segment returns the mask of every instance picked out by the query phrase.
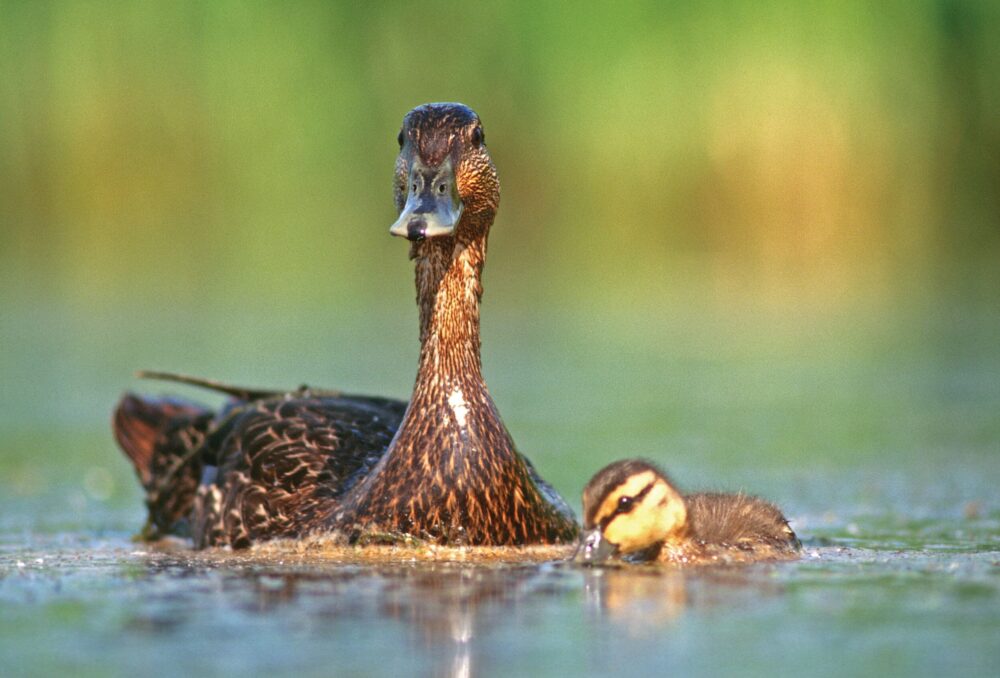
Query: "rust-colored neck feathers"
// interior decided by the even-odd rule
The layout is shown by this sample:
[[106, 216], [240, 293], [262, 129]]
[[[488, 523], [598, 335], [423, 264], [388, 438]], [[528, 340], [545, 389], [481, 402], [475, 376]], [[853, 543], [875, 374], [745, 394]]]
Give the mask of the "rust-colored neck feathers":
[[368, 477], [353, 490], [338, 521], [357, 535], [405, 533], [440, 543], [490, 545], [564, 542], [574, 539], [578, 527], [564, 506], [556, 506], [544, 496], [523, 458], [518, 454], [483, 381], [480, 358], [479, 320], [480, 280], [485, 258], [488, 222], [463, 231], [474, 236], [426, 240], [414, 246], [418, 303], [420, 308], [421, 348], [417, 379], [407, 413], [387, 453]]
[[481, 278], [485, 257], [487, 239], [485, 229], [480, 236], [464, 243], [452, 238], [430, 240], [416, 245], [416, 274], [417, 296], [420, 318], [420, 333], [421, 349], [417, 382], [429, 380], [436, 375], [445, 375], [449, 377], [481, 379], [479, 320], [479, 306], [482, 293]]

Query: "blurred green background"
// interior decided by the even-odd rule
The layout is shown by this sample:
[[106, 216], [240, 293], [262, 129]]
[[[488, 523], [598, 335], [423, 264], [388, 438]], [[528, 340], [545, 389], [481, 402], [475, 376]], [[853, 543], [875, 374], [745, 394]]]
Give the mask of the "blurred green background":
[[[996, 460], [1000, 447], [1000, 8], [995, 2], [665, 3], [488, 3], [0, 2], [0, 429], [0, 482], [8, 499], [64, 511], [117, 503], [141, 514], [138, 492], [109, 435], [107, 415], [123, 388], [192, 392], [131, 381], [138, 367], [183, 371], [251, 385], [289, 387], [304, 383], [407, 397], [415, 371], [417, 333], [408, 247], [386, 232], [394, 217], [390, 181], [400, 120], [411, 107], [427, 101], [460, 100], [480, 113], [502, 181], [502, 205], [490, 244], [483, 313], [484, 364], [491, 389], [519, 446], [574, 502], [586, 477], [611, 458], [639, 453], [663, 461], [684, 480], [774, 490], [789, 469], [963, 465], [972, 471]], [[46, 511], [28, 511], [21, 519], [44, 524]]]

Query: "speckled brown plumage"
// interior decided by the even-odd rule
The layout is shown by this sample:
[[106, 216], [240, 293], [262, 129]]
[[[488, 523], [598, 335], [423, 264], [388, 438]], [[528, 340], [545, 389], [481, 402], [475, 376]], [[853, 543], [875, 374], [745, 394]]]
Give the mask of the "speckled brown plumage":
[[296, 537], [321, 527], [326, 507], [336, 503], [368, 472], [386, 450], [401, 419], [405, 404], [398, 401], [352, 397], [327, 398], [313, 397], [289, 397], [253, 401], [236, 408], [210, 438], [202, 453], [207, 467], [217, 467], [213, 476], [203, 478], [192, 513], [192, 532], [196, 547], [229, 545], [239, 549], [258, 541], [279, 537]]
[[[353, 540], [378, 535], [406, 534], [444, 544], [496, 545], [568, 542], [579, 530], [569, 507], [515, 448], [483, 381], [479, 352], [479, 304], [488, 233], [499, 203], [499, 184], [476, 114], [460, 104], [432, 104], [416, 108], [404, 118], [395, 184], [397, 210], [404, 210], [412, 167], [451, 168], [463, 211], [452, 233], [428, 237], [412, 232], [411, 258], [415, 260], [421, 348], [416, 384], [409, 404], [389, 400], [336, 395], [312, 396], [300, 391], [255, 399], [230, 389], [236, 400], [222, 413], [213, 416], [198, 409], [200, 437], [187, 445], [172, 444], [170, 455], [184, 460], [184, 495], [196, 546], [227, 545], [242, 547], [261, 540], [331, 531]], [[165, 438], [157, 437], [152, 454], [131, 454], [141, 475], [151, 472], [139, 460], [165, 454]], [[117, 431], [131, 428], [125, 397], [115, 418]], [[177, 474], [154, 481], [160, 492], [182, 477]], [[189, 479], [197, 472], [201, 481], [192, 497]]]
[[213, 413], [206, 409], [171, 398], [142, 398], [126, 393], [115, 410], [113, 428], [119, 445], [132, 460], [145, 491], [149, 519], [142, 533], [145, 537], [153, 539], [169, 534], [184, 535], [189, 533], [188, 519], [201, 476], [202, 466], [200, 457], [191, 453], [201, 445], [213, 419]]
[[[405, 411], [406, 403], [384, 398], [356, 396], [327, 396], [305, 389], [286, 392], [253, 391], [256, 400], [232, 399], [218, 412], [170, 398], [148, 398], [126, 393], [116, 409], [112, 426], [120, 445], [132, 460], [144, 488], [149, 517], [143, 536], [152, 539], [168, 535], [193, 537], [196, 545], [229, 544], [244, 546], [270, 533], [266, 525], [281, 525], [286, 515], [307, 511], [312, 497], [320, 486], [347, 489], [355, 473], [371, 466], [386, 448]], [[234, 388], [195, 380], [208, 387], [232, 393]], [[296, 525], [285, 524], [284, 536], [294, 536]]]

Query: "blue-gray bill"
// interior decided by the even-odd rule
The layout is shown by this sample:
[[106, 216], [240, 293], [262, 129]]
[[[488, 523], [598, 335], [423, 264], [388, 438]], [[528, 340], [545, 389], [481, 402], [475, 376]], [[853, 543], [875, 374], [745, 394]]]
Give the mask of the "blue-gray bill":
[[452, 235], [460, 219], [464, 207], [458, 193], [451, 161], [447, 159], [436, 167], [427, 167], [418, 160], [414, 161], [409, 175], [407, 200], [397, 220], [390, 228], [390, 234], [417, 242], [430, 238], [448, 235]]

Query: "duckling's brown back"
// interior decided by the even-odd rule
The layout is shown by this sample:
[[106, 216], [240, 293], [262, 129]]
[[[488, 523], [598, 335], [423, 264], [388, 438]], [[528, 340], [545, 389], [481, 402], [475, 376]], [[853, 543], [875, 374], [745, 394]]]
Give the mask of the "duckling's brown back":
[[710, 545], [729, 545], [744, 548], [752, 548], [763, 545], [783, 549], [796, 550], [800, 544], [782, 512], [774, 504], [756, 497], [743, 494], [705, 493], [697, 493], [685, 496], [692, 539]]

